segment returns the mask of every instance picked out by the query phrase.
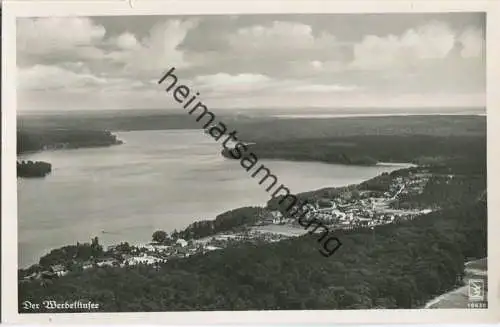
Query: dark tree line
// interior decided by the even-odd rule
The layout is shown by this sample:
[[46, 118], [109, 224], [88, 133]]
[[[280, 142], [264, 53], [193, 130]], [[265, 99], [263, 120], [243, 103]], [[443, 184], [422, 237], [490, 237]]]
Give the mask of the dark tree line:
[[443, 176], [438, 175], [431, 178], [425, 187], [423, 193], [412, 195], [413, 194], [400, 195], [398, 200], [393, 203], [392, 206], [399, 209], [417, 209], [433, 207], [435, 208], [444, 207], [451, 207], [460, 205], [461, 203], [465, 203], [478, 198], [482, 191], [486, 189], [486, 184], [484, 178], [477, 176], [471, 176], [453, 175], [453, 177]]
[[[478, 116], [445, 115], [441, 116], [431, 115], [405, 116], [365, 117], [355, 117], [323, 119], [310, 118], [296, 119], [279, 119], [262, 116], [216, 112], [219, 118], [237, 131], [242, 140], [259, 142], [268, 141], [325, 138], [359, 135], [389, 135], [395, 137], [403, 135], [432, 135], [436, 136], [483, 135], [486, 128], [486, 117]], [[200, 129], [200, 124], [190, 116], [182, 112], [174, 113], [163, 110], [151, 110], [141, 109], [124, 111], [96, 112], [87, 111], [69, 115], [65, 114], [50, 114], [22, 116], [18, 117], [18, 125], [22, 129], [30, 130], [37, 129], [87, 129], [125, 131], [148, 130], [181, 129]], [[354, 109], [350, 108], [345, 113], [352, 114]], [[363, 109], [360, 113], [367, 113]]]
[[66, 269], [73, 270], [75, 264], [79, 264], [86, 261], [92, 261], [104, 255], [103, 247], [99, 243], [98, 237], [96, 237], [91, 240], [91, 243], [78, 243], [74, 245], [65, 246], [51, 251], [47, 254], [41, 257], [38, 264], [32, 266], [26, 269], [21, 269], [19, 273], [21, 277], [29, 275], [35, 272], [49, 271], [53, 265], [61, 265]]
[[17, 161], [17, 177], [28, 177], [26, 178], [34, 177], [44, 177], [52, 171], [52, 167], [50, 163], [45, 162], [41, 161]]
[[354, 165], [372, 165], [378, 162], [411, 162], [417, 164], [447, 165], [449, 161], [461, 162], [466, 158], [472, 158], [476, 156], [484, 156], [486, 149], [486, 136], [456, 136], [452, 138], [447, 137], [424, 135], [402, 135], [397, 137], [390, 135], [359, 135], [361, 136], [326, 137], [287, 141], [262, 140], [248, 146], [248, 152], [253, 152], [259, 158], [266, 158], [305, 161], [321, 161], [331, 163]]
[[242, 227], [255, 224], [258, 220], [264, 209], [259, 207], [244, 207], [232, 210], [231, 210], [218, 215], [215, 220], [206, 220], [194, 222], [185, 229], [179, 232], [175, 232], [172, 236], [175, 238], [192, 239], [197, 239], [209, 236], [223, 232], [232, 231], [236, 228]]
[[17, 153], [19, 154], [27, 152], [39, 151], [48, 148], [52, 149], [63, 148], [97, 147], [118, 144], [122, 143], [122, 141], [118, 140], [115, 135], [108, 131], [98, 130], [64, 129], [60, 129], [42, 130], [35, 129], [31, 130], [17, 130]]

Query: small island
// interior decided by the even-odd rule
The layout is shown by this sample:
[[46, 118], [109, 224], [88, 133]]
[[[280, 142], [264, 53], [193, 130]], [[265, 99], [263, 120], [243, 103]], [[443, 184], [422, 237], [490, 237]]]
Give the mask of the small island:
[[52, 171], [52, 167], [50, 163], [45, 162], [41, 161], [26, 161], [17, 161], [17, 177], [32, 178], [37, 178], [44, 177]]

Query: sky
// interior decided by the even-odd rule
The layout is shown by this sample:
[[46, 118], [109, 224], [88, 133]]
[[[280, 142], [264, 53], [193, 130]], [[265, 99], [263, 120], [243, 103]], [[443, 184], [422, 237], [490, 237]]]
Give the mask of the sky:
[[404, 14], [388, 14], [229, 15], [179, 16], [122, 16], [19, 18], [17, 22], [17, 85], [18, 107], [20, 111], [174, 108], [179, 106], [157, 81], [173, 66], [179, 83], [200, 94], [198, 98], [210, 108], [293, 108], [298, 111], [313, 107], [335, 108], [346, 107], [380, 107], [395, 108], [416, 107], [485, 107], [486, 101], [485, 13]]

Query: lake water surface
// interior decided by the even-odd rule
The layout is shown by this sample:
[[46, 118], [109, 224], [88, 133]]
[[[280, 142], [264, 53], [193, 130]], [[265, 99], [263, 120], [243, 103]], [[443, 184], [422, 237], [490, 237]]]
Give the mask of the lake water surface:
[[[239, 161], [226, 159], [220, 155], [221, 145], [199, 130], [165, 130], [161, 131], [140, 131], [115, 133], [125, 144], [106, 148], [90, 148], [67, 150], [48, 151], [21, 156], [20, 159], [48, 161], [52, 164], [53, 172], [44, 179], [18, 179], [18, 213], [19, 265], [23, 267], [37, 262], [40, 256], [55, 248], [80, 242], [89, 242], [91, 237], [98, 236], [103, 246], [123, 241], [133, 243], [149, 241], [154, 230], [161, 229], [167, 231], [183, 228], [196, 220], [213, 219], [222, 212], [243, 206], [264, 205], [270, 198], [264, 187], [258, 184], [258, 178], [253, 178], [240, 166]], [[328, 187], [358, 183], [384, 172], [407, 166], [403, 164], [371, 167], [347, 166], [309, 162], [295, 162], [276, 160], [261, 160], [279, 179], [279, 184], [283, 183], [294, 193]]]

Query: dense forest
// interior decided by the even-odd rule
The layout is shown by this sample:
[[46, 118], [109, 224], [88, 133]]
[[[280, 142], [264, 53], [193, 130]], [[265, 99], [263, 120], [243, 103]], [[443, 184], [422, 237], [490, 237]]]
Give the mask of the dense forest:
[[185, 229], [181, 231], [172, 233], [172, 238], [197, 239], [228, 231], [233, 231], [237, 228], [255, 224], [263, 210], [263, 208], [257, 207], [243, 207], [225, 212], [217, 216], [215, 220], [206, 220], [194, 222]]
[[469, 176], [453, 175], [453, 177], [443, 176], [433, 176], [425, 187], [424, 193], [413, 195], [401, 195], [397, 201], [392, 204], [394, 208], [399, 209], [439, 208], [443, 207], [458, 206], [472, 198], [477, 197], [478, 192], [486, 189], [485, 180], [480, 176]]
[[33, 178], [40, 177], [44, 177], [52, 171], [52, 167], [49, 163], [41, 161], [17, 161], [17, 176], [20, 177]]
[[231, 210], [218, 215], [214, 220], [203, 220], [194, 222], [184, 229], [180, 231], [174, 230], [170, 235], [166, 232], [161, 230], [155, 231], [152, 236], [152, 241], [159, 243], [170, 245], [174, 240], [179, 238], [187, 240], [198, 239], [229, 231], [238, 231], [238, 229], [253, 225], [256, 223], [264, 210], [264, 208], [258, 207], [243, 207]]
[[106, 254], [97, 237], [91, 239], [91, 243], [78, 243], [75, 245], [70, 245], [55, 249], [40, 258], [39, 263], [31, 266], [25, 269], [19, 269], [18, 274], [20, 278], [35, 273], [46, 271], [50, 271], [51, 266], [57, 265], [61, 265], [66, 269], [73, 271], [80, 269], [78, 262], [83, 262], [88, 261], [92, 262]]
[[[247, 145], [247, 153], [253, 152], [258, 158], [278, 159], [304, 161], [319, 161], [333, 163], [355, 165], [372, 165], [378, 162], [407, 162], [417, 164], [430, 164], [434, 165], [445, 164], [449, 161], [461, 161], [465, 158], [476, 155], [484, 155], [486, 148], [486, 138], [479, 136], [474, 137], [468, 136], [443, 137], [424, 135], [398, 136], [378, 135], [363, 135], [361, 136], [350, 136], [330, 138], [308, 139], [288, 141], [262, 141], [255, 144]], [[236, 158], [228, 151], [223, 150], [222, 155], [228, 158]]]
[[[483, 136], [486, 128], [486, 118], [481, 116], [443, 115], [423, 115], [419, 108], [420, 116], [353, 117], [339, 118], [326, 118], [318, 119], [312, 118], [292, 119], [271, 117], [278, 111], [243, 110], [244, 114], [238, 113], [238, 110], [222, 110], [214, 109], [217, 119], [227, 125], [228, 131], [236, 130], [239, 140], [259, 142], [266, 141], [287, 141], [299, 139], [309, 139], [328, 138], [363, 135], [386, 135], [390, 136], [409, 135], [454, 136]], [[149, 110], [145, 109], [120, 111], [101, 111], [97, 112], [87, 111], [18, 116], [18, 126], [23, 130], [54, 129], [84, 129], [122, 131], [146, 130], [181, 129], [202, 129], [203, 124], [196, 121], [196, 116], [189, 115], [179, 109]], [[353, 110], [349, 109], [348, 113], [352, 114]]]
[[[477, 176], [471, 174], [469, 179], [465, 174], [458, 185], [447, 184], [449, 188], [461, 190], [448, 195], [460, 197], [460, 201], [447, 203], [444, 208], [413, 220], [380, 226], [374, 230], [364, 229], [337, 232], [342, 242], [342, 251], [338, 251], [331, 259], [326, 259], [317, 253], [317, 246], [312, 238], [305, 236], [272, 244], [250, 245], [243, 244], [217, 251], [184, 259], [175, 259], [157, 266], [141, 266], [121, 268], [108, 267], [76, 272], [41, 284], [37, 282], [21, 283], [19, 287], [20, 299], [38, 301], [45, 299], [65, 300], [78, 294], [78, 298], [101, 303], [104, 311], [258, 310], [396, 308], [418, 308], [431, 298], [456, 286], [463, 275], [464, 260], [486, 256], [487, 232], [487, 211], [484, 175], [480, 183]], [[427, 198], [435, 196], [431, 192]]]

